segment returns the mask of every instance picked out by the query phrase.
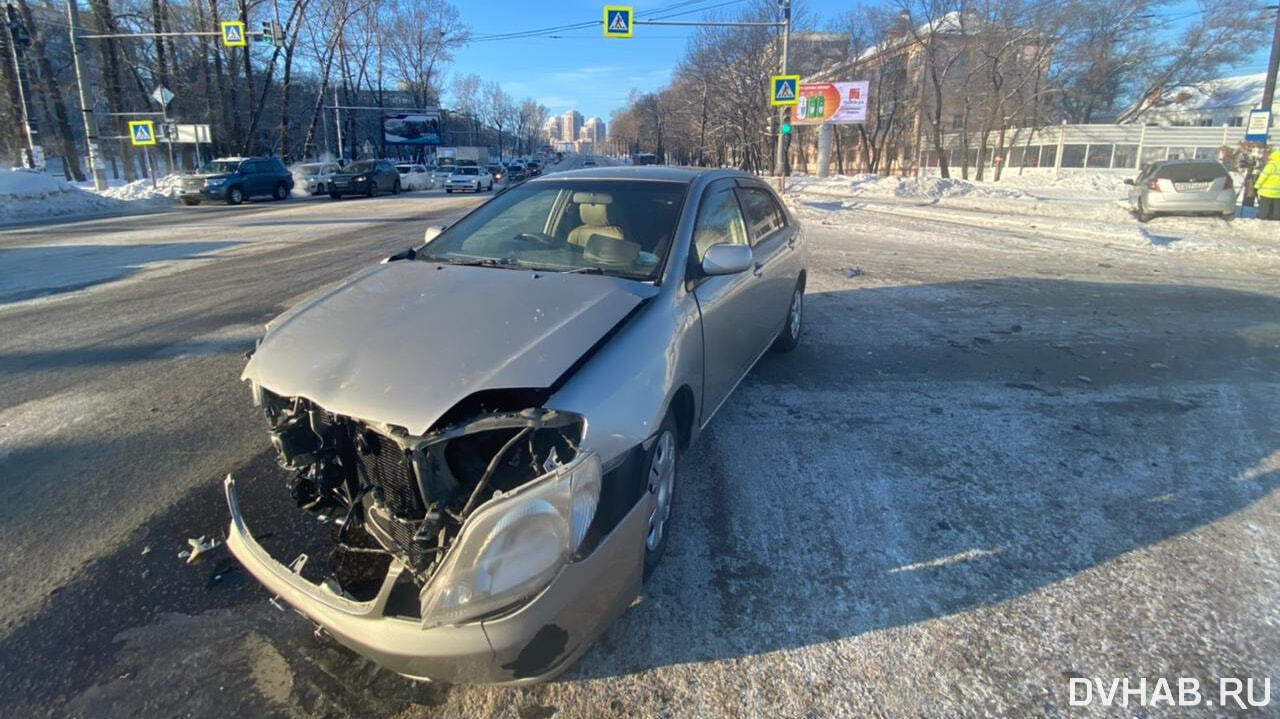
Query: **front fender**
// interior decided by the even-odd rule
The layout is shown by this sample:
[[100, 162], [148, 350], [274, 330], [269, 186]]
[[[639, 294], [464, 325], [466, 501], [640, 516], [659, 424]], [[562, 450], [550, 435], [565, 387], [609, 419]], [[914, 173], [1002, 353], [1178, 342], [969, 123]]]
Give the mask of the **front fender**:
[[683, 386], [688, 386], [695, 401], [690, 426], [696, 429], [702, 395], [703, 339], [699, 312], [693, 296], [680, 292], [678, 297], [666, 292], [657, 296], [644, 308], [561, 387], [546, 403], [547, 408], [574, 412], [587, 417], [586, 433], [582, 441], [583, 448], [598, 453], [606, 468], [622, 460], [628, 451], [650, 438], [658, 429], [676, 392]]

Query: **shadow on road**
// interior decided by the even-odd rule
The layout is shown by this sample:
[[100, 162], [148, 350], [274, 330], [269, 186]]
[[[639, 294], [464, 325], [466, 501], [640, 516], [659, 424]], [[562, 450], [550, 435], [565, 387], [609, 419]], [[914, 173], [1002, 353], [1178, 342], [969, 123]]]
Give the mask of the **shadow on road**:
[[241, 244], [233, 241], [215, 242], [174, 242], [170, 243], [113, 245], [79, 244], [0, 248], [0, 305], [80, 290], [136, 274], [146, 264], [166, 261], [200, 259], [211, 253]]
[[[1109, 284], [1013, 278], [1003, 280], [842, 290], [808, 295], [805, 338], [795, 354], [766, 356], [683, 461], [671, 545], [643, 598], [562, 679], [612, 678], [662, 666], [757, 656], [939, 618], [1013, 600], [1245, 510], [1280, 485], [1274, 453], [1280, 444], [1273, 413], [1280, 400], [1280, 301], [1270, 296], [1188, 286]], [[259, 717], [308, 713], [369, 717], [393, 715], [411, 703], [449, 702], [450, 688], [407, 682], [312, 634], [306, 621], [268, 606], [265, 594], [222, 553], [192, 568], [173, 556], [188, 536], [221, 535], [227, 519], [216, 476], [134, 535], [117, 554], [94, 563], [0, 645], [0, 703], [21, 712], [125, 717], [175, 711], [210, 717], [241, 706]], [[244, 506], [278, 505], [284, 534], [310, 520], [290, 505], [282, 478], [265, 452], [237, 468]]]

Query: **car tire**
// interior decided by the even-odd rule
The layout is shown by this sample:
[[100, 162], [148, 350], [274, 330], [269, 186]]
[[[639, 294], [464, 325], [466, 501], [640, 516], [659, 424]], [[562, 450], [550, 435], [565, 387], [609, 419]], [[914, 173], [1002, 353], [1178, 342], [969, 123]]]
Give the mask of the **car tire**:
[[244, 192], [239, 186], [230, 188], [227, 192], [226, 199], [229, 205], [238, 205], [242, 203], [245, 198]]
[[200, 201], [186, 198], [181, 198], [182, 204], [188, 206], [195, 206], [200, 204]]
[[277, 183], [273, 191], [273, 199], [277, 201], [283, 201], [288, 197], [289, 191], [285, 183], [281, 182]]
[[662, 422], [646, 457], [645, 468], [646, 492], [655, 495], [654, 507], [649, 519], [644, 540], [643, 577], [646, 581], [654, 572], [665, 551], [670, 533], [679, 456], [679, 441], [674, 416], [669, 412]]
[[1236, 215], [1234, 211], [1230, 213], [1225, 213], [1221, 215], [1222, 219], [1227, 222], [1230, 222], [1234, 220]]
[[394, 183], [392, 189], [392, 194], [396, 195], [400, 194], [401, 190], [401, 182], [397, 179]]
[[454, 191], [452, 189], [446, 188], [446, 193], [450, 194]]
[[493, 189], [493, 183], [491, 180], [487, 187], [487, 191], [492, 191]]
[[339, 193], [331, 192], [330, 194], [329, 192], [329, 197], [333, 200], [338, 200], [342, 197], [341, 193]]
[[370, 181], [368, 188], [366, 193], [367, 197], [372, 198], [376, 196], [378, 190], [376, 181]]
[[804, 286], [803, 279], [796, 284], [791, 296], [789, 308], [783, 328], [774, 343], [773, 349], [780, 353], [790, 352], [798, 346], [802, 330]]

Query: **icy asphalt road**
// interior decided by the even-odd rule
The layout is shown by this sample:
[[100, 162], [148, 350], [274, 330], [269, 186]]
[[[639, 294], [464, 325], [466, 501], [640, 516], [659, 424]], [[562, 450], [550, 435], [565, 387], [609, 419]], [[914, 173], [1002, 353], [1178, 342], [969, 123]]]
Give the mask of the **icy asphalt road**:
[[[802, 208], [813, 249], [803, 346], [789, 356], [766, 356], [683, 461], [672, 546], [642, 598], [566, 676], [551, 684], [521, 689], [419, 685], [390, 676], [311, 632], [301, 618], [275, 610], [223, 553], [192, 567], [175, 558], [188, 536], [220, 534], [226, 520], [217, 482], [225, 471], [262, 478], [245, 502], [276, 498], [262, 427], [236, 377], [258, 325], [291, 299], [419, 237], [430, 213], [453, 214], [472, 200], [400, 198], [172, 216], [0, 233], [0, 273], [12, 247], [55, 242], [132, 250], [164, 242], [244, 244], [194, 248], [139, 273], [41, 299], [0, 304], [0, 476], [10, 496], [0, 528], [0, 677], [2, 715], [138, 716], [567, 717], [634, 716], [1221, 716], [1222, 707], [1135, 710], [1068, 706], [1069, 678], [1269, 677], [1280, 684], [1280, 381], [1280, 267], [1260, 262], [1242, 268], [1224, 257], [1149, 253], [1030, 230], [966, 227], [940, 217]], [[75, 259], [53, 253], [0, 288], [38, 286], [41, 274]]]

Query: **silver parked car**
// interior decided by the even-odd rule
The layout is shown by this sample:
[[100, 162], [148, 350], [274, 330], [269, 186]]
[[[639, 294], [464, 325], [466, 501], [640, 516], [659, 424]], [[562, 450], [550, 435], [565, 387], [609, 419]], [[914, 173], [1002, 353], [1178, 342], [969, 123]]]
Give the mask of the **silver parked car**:
[[1125, 185], [1130, 185], [1129, 202], [1139, 221], [1146, 222], [1161, 214], [1197, 214], [1218, 216], [1231, 221], [1235, 216], [1236, 194], [1231, 176], [1221, 163], [1208, 160], [1168, 160], [1153, 163], [1143, 168], [1136, 180], [1125, 179]]
[[334, 544], [327, 567], [272, 542], [275, 557], [250, 533], [232, 476], [224, 487], [232, 518], [227, 546], [261, 583], [349, 647], [404, 675], [450, 682], [536, 682], [563, 672], [628, 607], [664, 552], [680, 484], [677, 461], [758, 359], [770, 348], [790, 351], [800, 340], [807, 257], [801, 227], [764, 182], [737, 171], [663, 168], [602, 168], [559, 173], [506, 190], [446, 229], [430, 228], [425, 246], [395, 255], [273, 319], [244, 371], [289, 481], [291, 500], [280, 491], [280, 507], [252, 507], [256, 517], [276, 515], [295, 504], [322, 516]]

